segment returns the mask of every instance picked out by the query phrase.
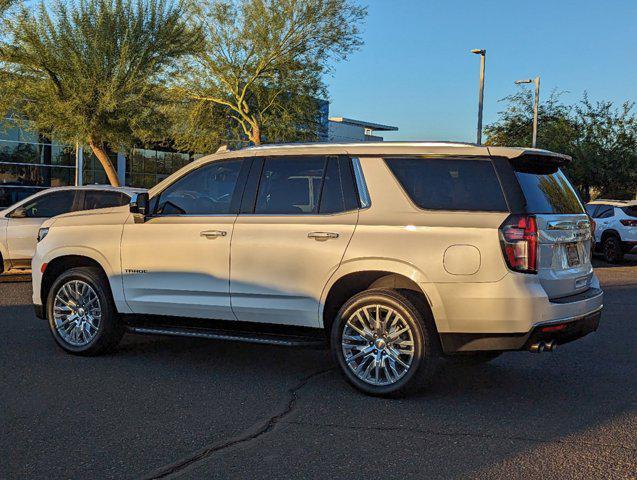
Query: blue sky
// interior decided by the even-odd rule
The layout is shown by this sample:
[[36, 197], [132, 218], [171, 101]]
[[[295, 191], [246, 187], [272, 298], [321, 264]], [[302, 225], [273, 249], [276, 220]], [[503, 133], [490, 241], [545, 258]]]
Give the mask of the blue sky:
[[333, 73], [326, 78], [329, 87], [331, 116], [342, 116], [399, 126], [399, 132], [385, 134], [385, 139], [402, 140], [409, 139], [475, 141], [479, 57], [468, 52], [473, 48], [487, 48], [484, 124], [492, 123], [504, 106], [498, 99], [515, 92], [514, 80], [541, 75], [542, 98], [555, 88], [568, 92], [562, 98], [569, 103], [578, 100], [586, 89], [593, 100], [607, 99], [618, 103], [637, 100], [637, 0], [553, 0], [520, 1], [490, 0], [370, 0], [368, 4], [368, 16], [363, 34], [365, 45], [345, 62], [336, 64]]

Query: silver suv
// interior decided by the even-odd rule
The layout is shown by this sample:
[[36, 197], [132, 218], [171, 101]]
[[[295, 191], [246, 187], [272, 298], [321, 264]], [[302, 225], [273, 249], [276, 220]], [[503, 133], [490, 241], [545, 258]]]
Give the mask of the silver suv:
[[476, 363], [491, 360], [507, 350], [548, 351], [597, 329], [604, 296], [590, 264], [590, 224], [584, 208], [560, 168], [570, 158], [541, 150], [424, 142], [401, 143], [271, 146], [219, 153], [191, 163], [149, 191], [136, 196], [129, 206], [63, 215], [44, 223], [33, 263], [33, 298], [38, 316], [46, 318], [56, 343], [71, 354], [94, 355], [115, 347], [124, 332], [184, 336], [296, 346], [329, 345], [344, 377], [357, 388], [372, 395], [398, 395], [420, 387], [430, 378], [439, 360]]

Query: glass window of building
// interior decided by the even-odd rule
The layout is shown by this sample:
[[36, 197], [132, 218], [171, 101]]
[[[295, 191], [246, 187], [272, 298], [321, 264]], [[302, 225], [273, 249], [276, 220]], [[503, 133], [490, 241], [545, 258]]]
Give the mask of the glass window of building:
[[[7, 117], [0, 120], [0, 209], [7, 207], [37, 192], [50, 187], [68, 186], [76, 183], [76, 153], [75, 146], [62, 144], [31, 131], [23, 122], [18, 122], [15, 118]], [[125, 173], [119, 172], [120, 178], [124, 177], [124, 185], [145, 188], [150, 188], [197, 157], [190, 154], [151, 149], [133, 148], [124, 161]], [[84, 147], [82, 158], [82, 184], [86, 185], [110, 183], [102, 166], [89, 147]], [[108, 151], [107, 153], [114, 167], [118, 169], [118, 152]]]
[[75, 153], [73, 148], [56, 143], [28, 129], [24, 121], [19, 121], [14, 117], [6, 117], [0, 120], [0, 208], [4, 208], [43, 189], [54, 186], [62, 186], [73, 185], [75, 178]]

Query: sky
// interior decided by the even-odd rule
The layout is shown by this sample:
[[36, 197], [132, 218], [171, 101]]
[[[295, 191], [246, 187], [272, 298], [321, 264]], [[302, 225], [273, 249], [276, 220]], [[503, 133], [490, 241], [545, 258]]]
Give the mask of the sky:
[[541, 76], [541, 100], [555, 89], [565, 92], [561, 100], [574, 104], [586, 90], [592, 100], [610, 100], [619, 104], [625, 101], [637, 101], [637, 0], [538, 0], [525, 2], [509, 0], [370, 0], [362, 3], [369, 6], [362, 36], [365, 45], [343, 62], [336, 63], [326, 80], [330, 97], [330, 116], [340, 116], [397, 126], [400, 131], [381, 134], [388, 140], [441, 140], [474, 142], [476, 138], [479, 56], [469, 53], [474, 48], [487, 49], [484, 114], [484, 124], [493, 123], [505, 105], [499, 100], [521, 88], [532, 87], [514, 85], [514, 80]]

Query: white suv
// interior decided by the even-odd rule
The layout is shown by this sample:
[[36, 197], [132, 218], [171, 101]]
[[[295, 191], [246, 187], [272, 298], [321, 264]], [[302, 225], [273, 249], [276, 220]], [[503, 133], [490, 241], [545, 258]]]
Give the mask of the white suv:
[[94, 355], [117, 345], [124, 331], [300, 346], [328, 343], [346, 379], [362, 391], [376, 395], [393, 395], [417, 388], [430, 378], [439, 358], [462, 362], [485, 362], [508, 350], [544, 351], [597, 330], [603, 295], [590, 263], [590, 224], [581, 202], [558, 167], [570, 159], [548, 151], [445, 143], [375, 143], [272, 146], [218, 153], [188, 165], [124, 207], [63, 215], [44, 224], [33, 263], [33, 298], [38, 316], [47, 319], [54, 339], [66, 352]]
[[34, 253], [37, 241], [37, 236], [41, 225], [48, 219], [58, 215], [70, 212], [126, 205], [130, 202], [131, 196], [144, 190], [125, 187], [115, 187], [102, 185], [56, 187], [43, 190], [22, 200], [7, 208], [0, 211], [0, 272], [12, 270], [28, 270], [31, 266], [31, 259]]
[[637, 246], [637, 201], [604, 200], [600, 199], [586, 204], [586, 210], [595, 222], [595, 232], [594, 237], [595, 249], [601, 251], [606, 261], [613, 263], [619, 263], [623, 258], [624, 254], [629, 252]]

